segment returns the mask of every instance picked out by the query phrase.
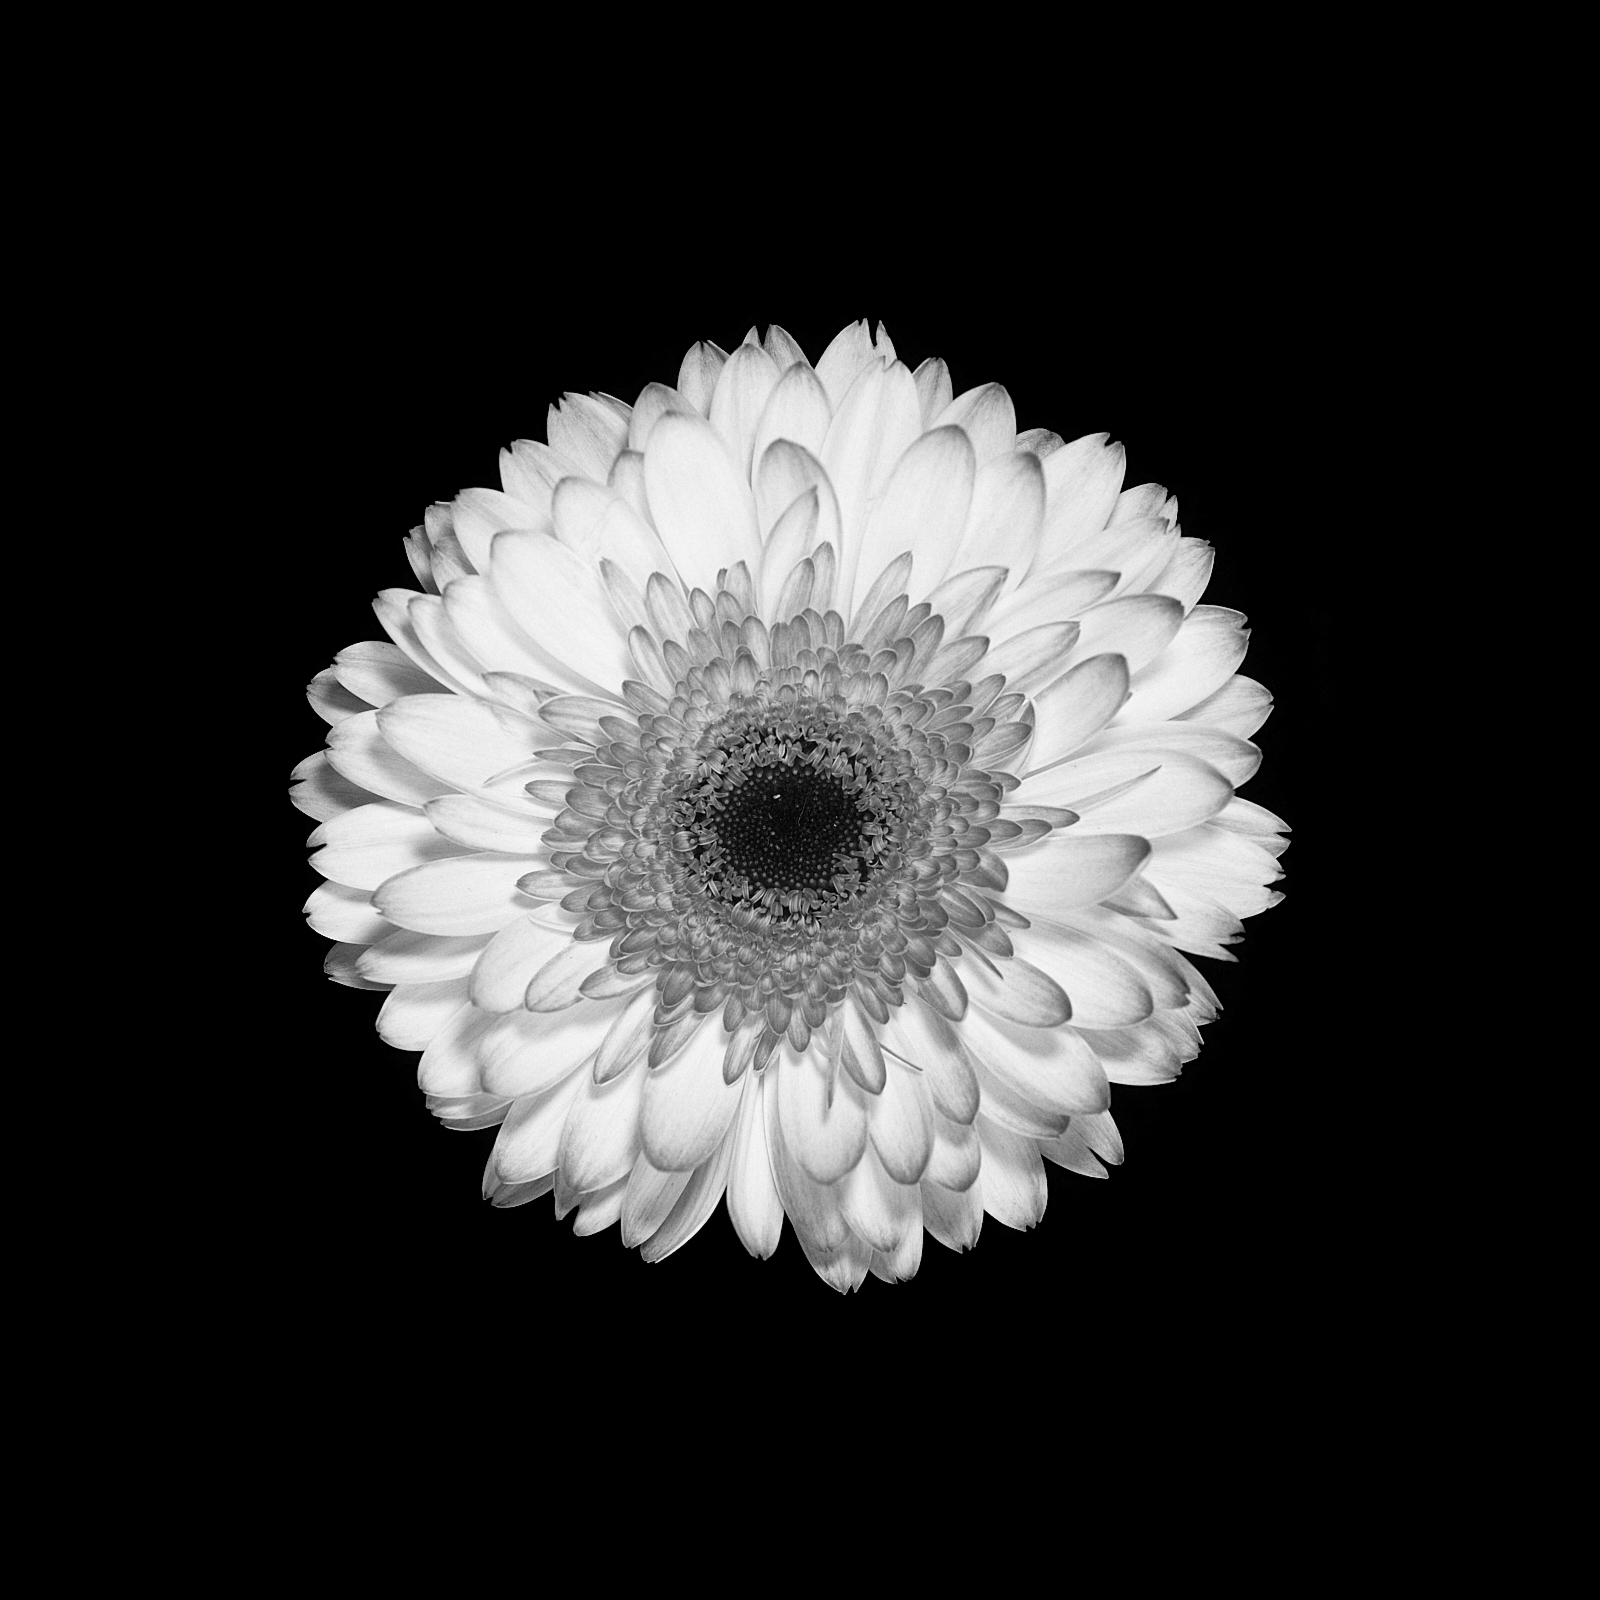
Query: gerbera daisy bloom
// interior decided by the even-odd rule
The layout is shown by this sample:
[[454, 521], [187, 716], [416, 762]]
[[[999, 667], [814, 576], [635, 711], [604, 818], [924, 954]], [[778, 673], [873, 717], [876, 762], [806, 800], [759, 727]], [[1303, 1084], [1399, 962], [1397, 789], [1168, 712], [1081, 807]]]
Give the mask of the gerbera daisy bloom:
[[940, 359], [910, 370], [864, 321], [840, 332], [814, 366], [781, 327], [732, 351], [696, 343], [671, 386], [649, 383], [631, 405], [605, 393], [569, 394], [549, 411], [548, 438], [501, 452], [501, 483], [432, 507], [406, 544], [420, 590], [384, 590], [374, 603], [386, 640], [349, 645], [309, 685], [328, 743], [293, 773], [323, 883], [305, 905], [336, 982], [386, 991], [376, 1026], [388, 1044], [417, 1052], [428, 1107], [458, 1127], [500, 1127], [483, 1186], [500, 1207], [549, 1195], [582, 1234], [612, 1226], [653, 1261], [689, 1242], [722, 1202], [748, 1251], [771, 1256], [787, 1215], [809, 1262], [836, 1289], [915, 1274], [925, 1232], [957, 1251], [976, 1244], [984, 1215], [1027, 1229], [1045, 1212], [1045, 1161], [1094, 1177], [1122, 1159], [1110, 1086], [1164, 1082], [1195, 1056], [1218, 1001], [1189, 955], [1227, 959], [1245, 918], [1273, 904], [1286, 823], [1235, 793], [1256, 769], [1269, 692], [1237, 671], [1247, 648], [1242, 615], [1202, 603], [1213, 551], [1179, 532], [1176, 501], [1155, 483], [1124, 489], [1124, 451], [1107, 437], [1018, 430], [1007, 390], [992, 382], [957, 395]]

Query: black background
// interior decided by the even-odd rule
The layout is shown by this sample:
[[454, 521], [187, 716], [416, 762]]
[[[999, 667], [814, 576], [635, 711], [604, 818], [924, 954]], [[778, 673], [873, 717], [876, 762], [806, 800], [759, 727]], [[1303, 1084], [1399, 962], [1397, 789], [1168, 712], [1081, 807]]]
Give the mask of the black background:
[[1343, 382], [1345, 325], [1287, 270], [1290, 246], [1262, 236], [1189, 237], [1158, 225], [1096, 243], [1055, 239], [1024, 261], [980, 233], [928, 237], [885, 225], [885, 242], [766, 229], [502, 240], [491, 218], [398, 227], [352, 204], [280, 254], [254, 361], [271, 404], [257, 489], [272, 503], [270, 612], [258, 643], [261, 782], [276, 794], [324, 735], [302, 687], [345, 644], [382, 637], [369, 605], [379, 588], [415, 585], [400, 542], [428, 503], [497, 480], [497, 450], [518, 437], [545, 438], [546, 407], [565, 390], [603, 389], [630, 401], [648, 380], [674, 381], [683, 352], [699, 337], [733, 348], [751, 325], [779, 321], [815, 361], [840, 327], [862, 316], [885, 322], [903, 361], [944, 356], [958, 391], [991, 379], [1007, 385], [1022, 428], [1047, 426], [1068, 439], [1105, 429], [1128, 447], [1128, 485], [1156, 479], [1180, 497], [1182, 528], [1218, 550], [1207, 601], [1244, 610], [1254, 631], [1244, 669], [1274, 691], [1278, 706], [1258, 736], [1266, 761], [1244, 792], [1294, 825], [1282, 904], [1248, 923], [1238, 965], [1200, 962], [1226, 1006], [1179, 1082], [1113, 1091], [1128, 1161], [1100, 1183], [1049, 1166], [1050, 1202], [1041, 1226], [1023, 1235], [986, 1220], [977, 1250], [959, 1257], [927, 1238], [919, 1277], [841, 1298], [813, 1275], [788, 1228], [774, 1258], [755, 1262], [738, 1243], [724, 1209], [677, 1255], [648, 1267], [610, 1231], [578, 1240], [546, 1201], [498, 1212], [478, 1192], [494, 1132], [454, 1133], [428, 1115], [415, 1082], [416, 1056], [391, 1050], [372, 1031], [381, 996], [331, 985], [319, 970], [326, 942], [305, 927], [298, 908], [317, 882], [302, 843], [313, 824], [284, 800], [262, 813], [254, 914], [267, 942], [262, 1037], [242, 1041], [260, 1076], [249, 1117], [271, 1167], [259, 1190], [288, 1303], [304, 1309], [308, 1339], [331, 1318], [349, 1331], [325, 1359], [355, 1365], [429, 1334], [405, 1359], [442, 1375], [483, 1360], [482, 1341], [509, 1338], [493, 1359], [507, 1376], [559, 1359], [574, 1341], [703, 1344], [708, 1351], [835, 1332], [861, 1353], [939, 1344], [1001, 1389], [1019, 1378], [1009, 1363], [1046, 1353], [1062, 1372], [1091, 1382], [1112, 1349], [1163, 1362], [1203, 1335], [1289, 1343], [1318, 1318], [1320, 1265], [1339, 1240], [1337, 1192], [1355, 1159], [1339, 1085], [1353, 1069], [1338, 980], [1353, 890], [1341, 842], [1335, 744], [1352, 710], [1337, 689], [1330, 566], [1339, 533], [1327, 502], [1340, 469], [1329, 400]]

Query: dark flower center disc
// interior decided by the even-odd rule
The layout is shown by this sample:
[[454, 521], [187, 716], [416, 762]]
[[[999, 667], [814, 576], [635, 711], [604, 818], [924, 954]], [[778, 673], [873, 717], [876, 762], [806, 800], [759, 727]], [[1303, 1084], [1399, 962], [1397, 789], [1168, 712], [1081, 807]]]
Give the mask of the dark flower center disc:
[[693, 863], [703, 887], [716, 899], [764, 910], [780, 921], [814, 916], [854, 895], [872, 881], [884, 864], [886, 815], [899, 809], [880, 781], [870, 757], [842, 752], [835, 739], [750, 727], [718, 748], [707, 763], [714, 769], [685, 800], [679, 823], [679, 847]]
[[[855, 872], [864, 878], [869, 870], [869, 845], [862, 832], [865, 815], [839, 779], [812, 766], [793, 762], [747, 770], [734, 781], [709, 825], [727, 875], [743, 877], [755, 894], [769, 889], [782, 896], [806, 889], [818, 897], [831, 890], [837, 874]], [[708, 838], [695, 852], [703, 860], [712, 840]]]

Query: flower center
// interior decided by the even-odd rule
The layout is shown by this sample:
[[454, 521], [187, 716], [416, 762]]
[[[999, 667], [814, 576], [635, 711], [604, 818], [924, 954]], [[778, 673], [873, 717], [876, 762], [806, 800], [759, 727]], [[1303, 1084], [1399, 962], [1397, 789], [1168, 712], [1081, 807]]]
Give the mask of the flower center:
[[715, 810], [708, 810], [705, 827], [694, 853], [704, 866], [715, 852], [730, 876], [742, 875], [756, 892], [771, 889], [784, 896], [801, 889], [822, 893], [840, 871], [868, 870], [861, 853], [869, 848], [861, 833], [862, 813], [840, 780], [791, 759], [781, 764], [739, 773]]
[[[955, 960], [969, 944], [1005, 958], [1013, 952], [986, 899], [959, 889], [1004, 889], [1004, 863], [984, 849], [1001, 829], [1049, 828], [999, 821], [1000, 801], [1017, 779], [979, 766], [975, 747], [999, 759], [1027, 742], [1022, 699], [995, 673], [975, 685], [953, 675], [985, 642], [964, 640], [948, 663], [938, 654], [940, 633], [890, 636], [911, 616], [901, 595], [853, 643], [838, 612], [804, 609], [766, 628], [743, 599], [725, 589], [712, 601], [696, 590], [687, 643], [664, 639], [653, 671], [676, 679], [673, 694], [630, 681], [623, 694], [638, 716], [636, 737], [616, 715], [600, 719], [609, 737], [573, 767], [574, 790], [549, 834], [551, 868], [570, 873], [575, 886], [560, 904], [580, 916], [575, 941], [608, 940], [617, 976], [657, 974], [656, 1027], [718, 1009], [730, 1035], [755, 1019], [765, 1028], [751, 1061], [761, 1071], [784, 1034], [798, 1052], [847, 997], [880, 1024], [905, 1000], [905, 984], [927, 982], [941, 956]], [[926, 648], [939, 672], [932, 687], [920, 682], [917, 651]]]
[[832, 907], [873, 880], [885, 851], [886, 787], [877, 781], [873, 762], [831, 740], [768, 727], [750, 728], [718, 745], [707, 764], [711, 770], [684, 800], [678, 820], [679, 846], [693, 862], [706, 892], [717, 899], [765, 909], [780, 920], [811, 916]]

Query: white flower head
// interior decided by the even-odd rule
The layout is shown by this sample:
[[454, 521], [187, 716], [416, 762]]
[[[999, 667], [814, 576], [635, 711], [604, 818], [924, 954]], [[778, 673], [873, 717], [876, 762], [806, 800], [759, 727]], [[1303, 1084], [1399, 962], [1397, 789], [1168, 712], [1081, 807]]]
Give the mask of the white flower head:
[[620, 1224], [623, 1242], [656, 1261], [689, 1241], [722, 1202], [748, 1251], [771, 1256], [787, 1215], [809, 1262], [836, 1289], [915, 1274], [925, 1232], [957, 1251], [975, 1245], [984, 1215], [1027, 1229], [1045, 1212], [1045, 1160], [1093, 1177], [1122, 1158], [1109, 1086], [1164, 1082], [1195, 1056], [1218, 1001], [1186, 953], [1227, 959], [1245, 918], [1273, 904], [1286, 823], [1235, 794], [1256, 769], [1268, 691], [1238, 671], [1247, 643], [1240, 613], [1201, 604], [1213, 551], [1179, 532], [1176, 501], [1154, 483], [1123, 489], [1124, 452], [1101, 433], [1069, 442], [1041, 428], [1019, 434], [1006, 389], [991, 383], [956, 396], [942, 360], [909, 370], [864, 321], [843, 330], [814, 366], [778, 326], [728, 353], [697, 343], [671, 386], [652, 382], [634, 401], [569, 393], [549, 414], [548, 439], [503, 451], [501, 490], [475, 489], [429, 511], [406, 545], [421, 591], [385, 590], [374, 604], [388, 641], [352, 644], [309, 687], [328, 745], [294, 771], [324, 883], [305, 906], [337, 982], [387, 991], [376, 1025], [387, 1043], [421, 1052], [420, 1084], [435, 1115], [463, 1127], [499, 1126], [484, 1193], [502, 1207], [547, 1195], [583, 1234]]

